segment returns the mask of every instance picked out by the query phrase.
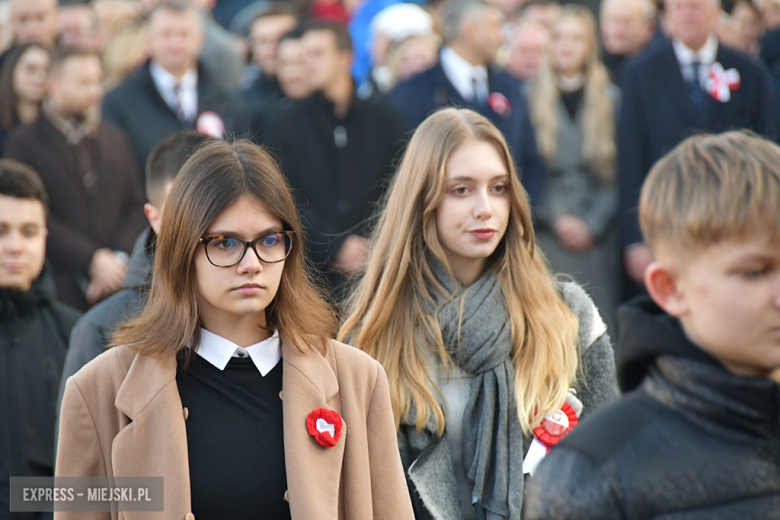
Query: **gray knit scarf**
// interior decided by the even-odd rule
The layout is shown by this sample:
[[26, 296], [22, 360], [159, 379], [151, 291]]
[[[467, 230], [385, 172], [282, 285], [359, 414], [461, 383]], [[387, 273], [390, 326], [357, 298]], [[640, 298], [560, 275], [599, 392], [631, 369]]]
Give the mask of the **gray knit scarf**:
[[451, 278], [441, 263], [429, 256], [429, 263], [436, 279], [454, 298], [450, 300], [431, 287], [430, 292], [439, 310], [438, 319], [445, 345], [455, 363], [465, 372], [474, 376], [470, 384], [470, 395], [463, 415], [463, 461], [468, 477], [474, 481], [473, 494], [477, 501], [475, 505], [480, 519], [489, 520], [520, 520], [523, 494], [523, 442], [514, 393], [514, 369], [511, 358], [512, 344], [508, 313], [497, 276], [492, 268], [465, 290], [462, 319], [459, 319], [464, 288]]

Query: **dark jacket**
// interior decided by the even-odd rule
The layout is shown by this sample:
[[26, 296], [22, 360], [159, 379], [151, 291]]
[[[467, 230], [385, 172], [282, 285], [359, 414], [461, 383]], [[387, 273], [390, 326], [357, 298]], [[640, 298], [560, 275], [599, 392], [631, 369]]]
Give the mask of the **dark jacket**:
[[276, 78], [259, 73], [258, 76], [250, 83], [243, 88], [241, 92], [242, 100], [247, 113], [249, 136], [256, 137], [265, 115], [271, 110], [274, 104], [284, 97]]
[[411, 132], [433, 112], [445, 106], [454, 106], [471, 108], [491, 120], [504, 135], [510, 148], [523, 184], [534, 202], [539, 200], [543, 186], [544, 172], [544, 164], [538, 153], [534, 132], [530, 121], [528, 108], [520, 83], [500, 68], [492, 67], [488, 68], [488, 89], [491, 94], [496, 93], [503, 95], [509, 103], [509, 110], [503, 113], [498, 113], [487, 103], [477, 106], [465, 100], [448, 79], [441, 65], [439, 61], [433, 67], [399, 84], [388, 96], [388, 100], [401, 111], [405, 119], [405, 129]]
[[526, 500], [526, 520], [611, 519], [717, 520], [780, 519], [780, 386], [772, 380], [734, 375], [687, 339], [680, 325], [645, 296], [620, 309], [620, 340], [616, 351], [621, 388], [630, 392], [619, 401], [591, 416], [555, 447], [539, 467]]
[[[143, 170], [147, 158], [154, 146], [168, 136], [176, 132], [187, 129], [161, 96], [150, 73], [148, 61], [121, 84], [106, 95], [103, 104], [103, 116], [106, 121], [113, 123], [125, 130], [129, 136], [136, 154], [138, 166]], [[237, 94], [225, 91], [221, 86], [218, 78], [209, 73], [208, 69], [201, 66], [198, 69], [198, 115], [208, 111], [215, 112], [223, 119], [227, 133], [241, 135], [245, 133], [247, 124], [240, 113], [241, 102]]]
[[[54, 467], [55, 411], [59, 383], [69, 335], [80, 313], [54, 299], [54, 286], [47, 266], [28, 292], [23, 292], [0, 289], [0, 518], [9, 518], [9, 476], [52, 476]], [[16, 520], [36, 518], [34, 513], [17, 513], [12, 517]]]
[[623, 243], [627, 245], [642, 241], [636, 210], [642, 184], [653, 164], [687, 137], [704, 132], [715, 133], [735, 129], [746, 128], [773, 139], [778, 136], [778, 121], [769, 75], [763, 64], [735, 50], [719, 44], [716, 59], [726, 70], [737, 69], [741, 80], [739, 89], [732, 90], [730, 101], [723, 103], [705, 94], [706, 106], [704, 113], [699, 115], [694, 107], [689, 88], [685, 83], [671, 41], [651, 45], [647, 51], [625, 65], [622, 78], [623, 104], [618, 133], [618, 176], [621, 194], [621, 219]]
[[392, 172], [393, 162], [402, 145], [402, 126], [400, 116], [386, 103], [360, 99], [354, 94], [347, 115], [341, 120], [334, 115], [334, 105], [320, 93], [304, 100], [280, 103], [275, 111], [268, 116], [260, 134], [261, 141], [278, 154], [283, 172], [296, 193], [296, 201], [307, 230], [311, 256], [316, 265], [328, 273], [331, 284], [338, 285], [339, 279], [329, 269], [329, 264], [334, 260], [348, 234], [367, 235], [365, 220], [371, 215], [375, 202], [379, 199]]
[[43, 115], [35, 123], [20, 128], [13, 133], [6, 147], [6, 156], [32, 166], [42, 179], [50, 198], [50, 214], [48, 221], [47, 259], [51, 262], [58, 300], [83, 311], [89, 308], [84, 296], [84, 287], [88, 282], [88, 268], [96, 250], [102, 248], [130, 252], [137, 237], [143, 231], [146, 220], [143, 213], [144, 195], [138, 170], [129, 144], [124, 134], [111, 124], [101, 124], [94, 142], [97, 167], [95, 183], [88, 187], [80, 167], [75, 148], [67, 143], [66, 136]]
[[156, 234], [148, 227], [136, 241], [124, 280], [122, 290], [96, 305], [81, 317], [75, 325], [70, 336], [69, 348], [64, 363], [59, 391], [58, 403], [61, 401], [67, 379], [80, 370], [83, 366], [103, 352], [111, 340], [111, 336], [118, 325], [137, 314], [141, 309], [146, 300], [146, 296], [151, 282]]

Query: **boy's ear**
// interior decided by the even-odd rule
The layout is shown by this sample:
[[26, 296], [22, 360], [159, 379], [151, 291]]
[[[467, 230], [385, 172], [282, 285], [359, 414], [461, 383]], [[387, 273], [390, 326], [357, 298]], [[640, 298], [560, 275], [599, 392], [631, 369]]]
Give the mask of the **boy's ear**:
[[654, 260], [648, 266], [645, 272], [645, 285], [652, 299], [668, 314], [676, 318], [682, 317], [687, 312], [687, 304], [684, 292], [679, 283], [678, 274], [667, 265]]
[[159, 235], [162, 213], [158, 209], [158, 208], [150, 203], [146, 203], [144, 206], [144, 212], [151, 227], [155, 234]]

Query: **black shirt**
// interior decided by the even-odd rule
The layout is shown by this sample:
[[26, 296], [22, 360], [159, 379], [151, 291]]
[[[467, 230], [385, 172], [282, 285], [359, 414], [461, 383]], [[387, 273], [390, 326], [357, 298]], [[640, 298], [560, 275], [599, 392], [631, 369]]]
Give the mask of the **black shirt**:
[[186, 422], [193, 514], [199, 520], [243, 519], [286, 520], [291, 519], [289, 505], [283, 498], [287, 489], [284, 449], [282, 401], [279, 396], [282, 389], [282, 360], [264, 378], [250, 358], [232, 358], [223, 372], [198, 355], [191, 364], [185, 369], [180, 365], [177, 375], [177, 383], [183, 406], [188, 409]]
[[584, 88], [579, 88], [579, 89], [569, 92], [560, 91], [561, 98], [568, 113], [572, 120], [576, 120], [576, 115], [584, 99]]

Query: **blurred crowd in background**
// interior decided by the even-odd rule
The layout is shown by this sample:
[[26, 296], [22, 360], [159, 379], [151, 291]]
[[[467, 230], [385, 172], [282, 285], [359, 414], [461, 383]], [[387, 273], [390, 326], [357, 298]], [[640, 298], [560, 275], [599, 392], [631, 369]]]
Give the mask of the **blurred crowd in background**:
[[[348, 277], [359, 273], [369, 245], [370, 219], [413, 129], [434, 109], [451, 104], [470, 106], [493, 120], [506, 137], [534, 207], [538, 243], [556, 272], [570, 275], [587, 288], [612, 328], [617, 304], [641, 290], [642, 272], [650, 257], [638, 234], [635, 209], [639, 185], [654, 161], [690, 133], [745, 128], [776, 138], [780, 87], [780, 0], [588, 0], [565, 2], [546, 0], [436, 0], [409, 3], [398, 0], [69, 0], [0, 0], [0, 145], [1, 155], [30, 165], [39, 173], [51, 198], [47, 258], [60, 300], [82, 312], [122, 288], [133, 243], [145, 227], [149, 213], [143, 174], [150, 151], [167, 136], [186, 128], [217, 137], [248, 137], [272, 149], [295, 192], [308, 231], [311, 257], [338, 295]], [[663, 68], [676, 55], [679, 67]]]

